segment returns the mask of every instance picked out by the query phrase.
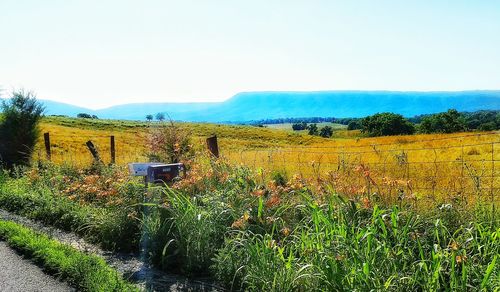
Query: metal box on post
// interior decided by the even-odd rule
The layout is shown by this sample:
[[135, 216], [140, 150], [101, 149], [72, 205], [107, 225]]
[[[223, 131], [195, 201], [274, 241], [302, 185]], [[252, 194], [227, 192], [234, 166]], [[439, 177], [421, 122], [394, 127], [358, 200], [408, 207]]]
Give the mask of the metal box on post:
[[167, 184], [172, 182], [175, 178], [180, 177], [181, 173], [185, 176], [185, 169], [183, 163], [173, 163], [175, 164], [170, 164], [152, 165], [147, 168], [147, 181], [150, 183], [163, 183]]

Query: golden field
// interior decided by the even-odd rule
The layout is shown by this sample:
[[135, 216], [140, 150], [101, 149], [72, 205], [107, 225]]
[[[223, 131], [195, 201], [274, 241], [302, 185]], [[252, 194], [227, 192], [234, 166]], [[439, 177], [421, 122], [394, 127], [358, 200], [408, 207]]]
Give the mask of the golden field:
[[[180, 123], [192, 133], [194, 147], [204, 148], [204, 139], [214, 134], [218, 135], [221, 154], [228, 162], [248, 166], [265, 175], [278, 171], [289, 176], [297, 175], [312, 182], [325, 182], [337, 192], [347, 194], [374, 193], [382, 195], [386, 198], [396, 199], [402, 197], [437, 199], [443, 197], [457, 199], [466, 197], [470, 200], [479, 198], [496, 201], [500, 192], [500, 132], [483, 132], [362, 138], [357, 131], [338, 130], [332, 140], [278, 129], [196, 123]], [[89, 164], [92, 157], [84, 144], [90, 139], [98, 146], [103, 160], [109, 162], [110, 135], [115, 135], [117, 164], [123, 165], [129, 162], [144, 161], [146, 134], [150, 124], [143, 122], [92, 120], [48, 117], [41, 124], [42, 132], [50, 132], [52, 159], [55, 163]], [[38, 146], [37, 157], [44, 158], [43, 137]]]

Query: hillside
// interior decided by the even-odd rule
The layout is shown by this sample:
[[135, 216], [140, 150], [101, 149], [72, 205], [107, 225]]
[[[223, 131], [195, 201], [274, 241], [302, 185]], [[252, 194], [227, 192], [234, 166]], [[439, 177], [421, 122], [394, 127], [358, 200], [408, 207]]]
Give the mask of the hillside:
[[454, 108], [460, 111], [473, 111], [485, 109], [500, 109], [500, 91], [427, 92], [358, 91], [320, 91], [318, 92], [250, 92], [240, 93], [223, 102], [215, 103], [145, 103], [120, 105], [98, 110], [85, 109], [55, 102], [44, 101], [46, 105], [48, 114], [56, 114], [73, 116], [78, 112], [85, 112], [97, 115], [101, 118], [116, 119], [143, 120], [147, 114], [154, 114], [158, 112], [166, 112], [173, 120], [216, 122], [239, 122], [271, 118], [302, 117], [314, 116], [319, 117], [362, 117], [379, 112], [395, 112], [409, 117], [412, 116], [445, 111], [450, 108]]

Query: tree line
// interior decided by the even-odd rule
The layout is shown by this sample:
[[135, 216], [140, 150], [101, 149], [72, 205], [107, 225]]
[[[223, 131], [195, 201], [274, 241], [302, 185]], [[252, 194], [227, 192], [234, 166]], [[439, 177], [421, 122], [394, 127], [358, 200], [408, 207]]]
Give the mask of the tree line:
[[[354, 130], [358, 129], [369, 136], [409, 135], [407, 134], [422, 133], [426, 134], [433, 133], [447, 133], [471, 131], [491, 131], [500, 129], [500, 110], [484, 110], [473, 112], [459, 112], [453, 108], [448, 111], [434, 114], [419, 115], [412, 118], [406, 118], [399, 114], [391, 113], [380, 113], [362, 118], [344, 119], [344, 122], [348, 120], [348, 130]], [[292, 124], [292, 129], [297, 131], [302, 130], [309, 130], [309, 134], [325, 137], [331, 137], [334, 131], [328, 126], [318, 130], [315, 123], [308, 124], [306, 121], [300, 121]]]

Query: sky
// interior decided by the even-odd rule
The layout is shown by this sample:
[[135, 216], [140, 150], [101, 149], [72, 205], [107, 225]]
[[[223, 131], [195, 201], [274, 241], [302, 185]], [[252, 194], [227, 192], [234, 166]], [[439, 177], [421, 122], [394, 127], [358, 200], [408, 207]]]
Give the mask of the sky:
[[500, 1], [430, 0], [409, 1], [305, 0], [182, 0], [174, 1], [134, 0], [0, 0], [0, 87], [5, 98], [12, 90], [21, 88], [34, 91], [39, 98], [55, 100], [96, 109], [118, 104], [137, 102], [177, 102], [222, 101], [241, 91], [373, 90], [415, 90], [422, 91], [451, 90], [500, 89]]

